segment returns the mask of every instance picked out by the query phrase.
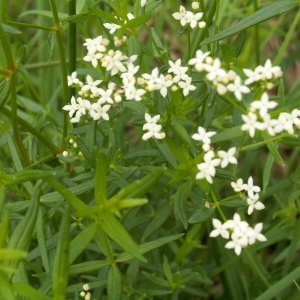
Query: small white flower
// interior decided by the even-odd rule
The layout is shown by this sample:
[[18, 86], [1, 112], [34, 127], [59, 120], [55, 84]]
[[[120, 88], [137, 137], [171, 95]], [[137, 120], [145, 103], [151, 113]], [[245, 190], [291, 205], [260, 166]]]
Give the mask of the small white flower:
[[212, 221], [215, 229], [211, 232], [209, 236], [212, 237], [218, 237], [216, 236], [221, 235], [223, 238], [228, 239], [229, 237], [229, 233], [226, 226], [219, 221], [218, 219], [214, 219], [214, 217]]
[[211, 179], [215, 176], [216, 172], [216, 171], [215, 167], [219, 165], [221, 161], [219, 158], [214, 158], [214, 152], [212, 151], [208, 151], [204, 156], [204, 162], [196, 165], [199, 171], [196, 176], [196, 179], [203, 179], [205, 178], [208, 182], [212, 184], [213, 180]]
[[86, 80], [87, 80], [87, 84], [84, 85], [81, 89], [81, 90], [83, 93], [89, 91], [96, 96], [98, 95], [97, 90], [98, 90], [97, 86], [102, 82], [102, 80], [98, 80], [94, 81], [92, 77], [89, 75], [87, 75]]
[[246, 236], [240, 237], [238, 236], [233, 233], [231, 236], [232, 241], [227, 242], [225, 246], [225, 248], [230, 249], [234, 249], [235, 253], [238, 255], [240, 255], [242, 248], [245, 248], [248, 244], [248, 240]]
[[108, 32], [111, 34], [113, 34], [117, 29], [121, 28], [121, 26], [113, 23], [104, 23], [103, 26], [111, 31]]
[[247, 215], [251, 215], [254, 210], [254, 209], [259, 210], [261, 210], [265, 208], [264, 204], [261, 202], [257, 200], [259, 200], [259, 196], [260, 195], [256, 194], [252, 197], [247, 198], [247, 204], [249, 205], [247, 213], [249, 214]]
[[147, 1], [148, 0], [141, 0], [141, 7], [144, 7], [146, 5]]
[[191, 82], [192, 78], [190, 77], [189, 77], [185, 80], [187, 81], [182, 81], [178, 82], [179, 87], [183, 89], [183, 95], [186, 96], [190, 93], [188, 92], [195, 90], [196, 88], [195, 86], [191, 84]]
[[269, 109], [273, 109], [274, 108], [279, 104], [274, 101], [269, 101], [269, 98], [267, 93], [263, 93], [261, 98], [262, 99], [253, 101], [250, 105], [251, 109], [258, 110], [261, 117], [264, 118], [267, 114]]
[[194, 1], [193, 1], [191, 5], [192, 7], [192, 9], [196, 10], [200, 8], [200, 6], [198, 2]]
[[143, 135], [142, 138], [144, 140], [148, 140], [148, 139], [153, 137], [157, 139], [162, 139], [165, 137], [165, 133], [161, 132], [162, 126], [158, 124], [157, 123], [160, 118], [160, 115], [156, 115], [153, 117], [152, 117], [147, 113], [145, 113], [145, 119], [147, 123], [143, 125], [143, 130], [148, 130], [148, 132]]
[[229, 91], [233, 92], [236, 98], [240, 101], [242, 100], [242, 94], [245, 94], [250, 93], [250, 89], [245, 85], [242, 85], [241, 78], [238, 76], [236, 76], [234, 82], [235, 83], [230, 83], [227, 87]]
[[233, 164], [237, 164], [237, 160], [234, 156], [236, 152], [236, 147], [231, 147], [227, 152], [222, 150], [218, 151], [218, 155], [221, 159], [221, 168], [225, 168], [229, 163]]
[[197, 50], [196, 53], [196, 57], [189, 60], [188, 64], [190, 65], [194, 65], [196, 70], [199, 72], [203, 71], [205, 68], [206, 64], [204, 63], [205, 59], [209, 56], [210, 52], [205, 52], [205, 53], [200, 50]]
[[263, 223], [259, 223], [255, 225], [254, 228], [249, 228], [249, 230], [247, 234], [248, 235], [248, 239], [249, 245], [250, 245], [254, 244], [256, 240], [263, 242], [268, 240], [266, 238], [262, 233], [261, 235], [261, 231], [263, 227]]
[[172, 87], [173, 81], [168, 79], [167, 78], [167, 77], [162, 74], [157, 78], [156, 78], [155, 82], [154, 87], [156, 90], [160, 90], [160, 94], [165, 98], [167, 95], [167, 90], [171, 85]]
[[98, 102], [98, 103], [102, 105], [102, 104], [107, 103], [113, 104], [114, 102], [112, 98], [111, 97], [111, 96], [113, 92], [111, 89], [103, 90], [102, 88], [98, 88], [98, 90], [97, 90], [99, 95], [100, 95]]
[[203, 142], [205, 144], [210, 144], [211, 142], [210, 136], [211, 137], [217, 133], [213, 131], [207, 132], [206, 129], [200, 126], [198, 128], [198, 133], [196, 133], [192, 135], [192, 139]]
[[248, 179], [248, 182], [243, 185], [243, 189], [247, 191], [248, 195], [250, 198], [254, 198], [254, 193], [259, 193], [261, 190], [259, 186], [255, 186], [253, 183], [253, 179], [251, 175]]
[[249, 69], [243, 69], [243, 71], [246, 75], [248, 77], [245, 81], [245, 84], [248, 85], [252, 84], [254, 82], [260, 81], [261, 79], [261, 75], [260, 71], [256, 69], [253, 71]]
[[68, 86], [76, 85], [81, 86], [84, 84], [77, 78], [77, 72], [75, 71], [69, 76], [67, 76], [68, 84]]
[[182, 6], [180, 6], [179, 12], [173, 13], [172, 15], [176, 20], [180, 21], [181, 25], [184, 26], [185, 26], [187, 22], [186, 17], [186, 11], [184, 7]]
[[248, 115], [242, 115], [242, 120], [243, 118], [244, 123], [241, 127], [241, 130], [244, 131], [248, 131], [250, 136], [250, 137], [254, 137], [256, 128], [257, 129], [260, 129], [261, 127], [261, 123], [257, 121], [257, 116], [255, 113], [251, 112], [249, 112]]
[[235, 192], [240, 192], [244, 190], [244, 188], [243, 179], [241, 178], [239, 178], [235, 184], [235, 182], [231, 182], [231, 185]]
[[101, 104], [97, 102], [92, 104], [90, 112], [90, 116], [95, 120], [102, 118], [105, 120], [109, 120], [109, 115], [107, 113], [108, 110], [110, 109], [111, 105], [107, 105], [101, 106]]
[[86, 56], [83, 59], [83, 60], [91, 63], [94, 68], [96, 68], [98, 65], [98, 60], [100, 60], [103, 56], [103, 54], [102, 53], [88, 52]]

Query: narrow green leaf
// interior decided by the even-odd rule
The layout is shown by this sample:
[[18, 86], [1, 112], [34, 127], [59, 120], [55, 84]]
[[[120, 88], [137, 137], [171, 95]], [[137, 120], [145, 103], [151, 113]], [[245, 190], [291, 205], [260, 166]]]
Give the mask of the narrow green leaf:
[[[20, 14], [19, 18], [21, 18], [27, 15], [38, 15], [51, 18], [52, 20], [53, 16], [53, 13], [51, 11], [41, 10], [27, 10]], [[68, 17], [69, 16], [65, 13], [58, 13], [58, 15], [59, 19], [63, 19]]]
[[110, 262], [109, 261], [99, 260], [95, 260], [97, 261], [92, 261], [80, 263], [73, 265], [70, 266], [69, 270], [69, 274], [71, 275], [86, 274], [86, 273], [100, 270], [101, 268], [110, 264]]
[[83, 141], [78, 137], [76, 137], [75, 139], [75, 143], [76, 141], [78, 147], [87, 161], [93, 169], [96, 165], [96, 161], [95, 158], [93, 154]]
[[94, 238], [94, 240], [101, 251], [108, 259], [110, 261], [114, 261], [114, 255], [112, 247], [109, 239], [107, 235], [101, 226], [98, 225], [96, 234]]
[[11, 82], [5, 78], [1, 78], [3, 79], [0, 79], [0, 110], [1, 110], [9, 96], [11, 87]]
[[87, 207], [85, 203], [83, 202], [78, 198], [67, 188], [54, 179], [52, 178], [48, 178], [47, 180], [49, 183], [51, 185], [60, 193], [62, 197], [66, 199], [76, 210], [80, 212], [82, 210], [86, 209]]
[[64, 210], [63, 218], [62, 219], [59, 234], [59, 239], [54, 262], [52, 280], [53, 283], [52, 288], [53, 296], [53, 300], [65, 300], [66, 296], [66, 292], [68, 284], [69, 270], [69, 253], [70, 249], [69, 244], [70, 236], [69, 238], [70, 216], [70, 210], [67, 205]]
[[69, 22], [74, 23], [84, 22], [89, 16], [88, 14], [79, 14], [77, 15], [73, 15], [69, 16], [66, 18], [62, 20], [61, 24], [63, 25]]
[[128, 21], [125, 25], [125, 27], [129, 28], [138, 26], [143, 24], [150, 20], [151, 16], [151, 14], [146, 14], [148, 15], [139, 16], [132, 19]]
[[21, 283], [17, 283], [13, 285], [14, 292], [20, 295], [24, 296], [30, 299], [31, 300], [52, 300], [52, 298], [46, 295], [40, 291], [35, 289], [28, 284]]
[[1, 281], [0, 288], [0, 299], [7, 300], [16, 300], [14, 292], [10, 283], [6, 276], [0, 270], [0, 283]]
[[[278, 150], [278, 143], [277, 143], [273, 141], [269, 141], [271, 142], [267, 142], [267, 146], [269, 150], [272, 154], [276, 161], [280, 163], [282, 165], [286, 164], [285, 163], [280, 154]], [[270, 135], [266, 132], [262, 132], [262, 136], [264, 139], [266, 141], [270, 139]]]
[[108, 236], [114, 241], [122, 248], [126, 251], [131, 254], [136, 258], [140, 259], [140, 260], [145, 262], [146, 260], [139, 251], [139, 249], [135, 242], [132, 239], [130, 235], [112, 213], [105, 211], [99, 217], [98, 221], [101, 226]]
[[88, 246], [93, 239], [97, 230], [97, 227], [96, 223], [93, 223], [87, 227], [78, 234], [70, 243], [70, 248], [69, 263], [72, 264], [76, 259]]
[[167, 204], [159, 209], [152, 220], [148, 225], [142, 237], [142, 240], [144, 240], [148, 237], [154, 232], [159, 229], [169, 216], [172, 208], [171, 205]]
[[200, 209], [195, 212], [189, 219], [188, 222], [193, 224], [196, 223], [200, 223], [204, 221], [211, 216], [215, 209], [215, 207], [205, 208], [207, 207]]
[[171, 165], [173, 167], [175, 167], [177, 164], [175, 157], [174, 159], [174, 155], [171, 151], [173, 150], [168, 148], [170, 148], [168, 144], [168, 147], [166, 143], [164, 140], [158, 140], [160, 141], [155, 141], [158, 148], [162, 154]]
[[263, 192], [265, 192], [267, 188], [271, 174], [272, 169], [274, 161], [274, 155], [273, 157], [272, 153], [269, 153], [266, 160], [263, 170]]
[[103, 205], [107, 200], [106, 196], [107, 184], [107, 168], [106, 163], [107, 159], [103, 152], [99, 151], [97, 156], [97, 160], [95, 176], [95, 197], [96, 201], [99, 206]]
[[236, 126], [231, 128], [223, 130], [214, 135], [211, 139], [212, 143], [215, 143], [228, 140], [232, 140], [236, 138], [240, 137], [243, 135], [243, 131], [241, 130], [241, 126]]
[[26, 252], [21, 250], [11, 249], [1, 249], [0, 247], [0, 260], [20, 260], [25, 258], [26, 254]]
[[21, 34], [22, 32], [18, 30], [13, 27], [6, 24], [2, 22], [0, 22], [1, 25], [5, 33], [12, 34]]
[[201, 45], [205, 45], [225, 38], [235, 34], [255, 25], [267, 20], [280, 14], [288, 11], [298, 6], [300, 1], [296, 0], [278, 0], [274, 2], [257, 11], [251, 15], [243, 19], [237, 23], [226, 29], [201, 42]]
[[164, 254], [163, 259], [163, 270], [166, 277], [169, 282], [172, 282], [173, 281], [173, 277], [169, 262], [168, 261], [167, 257]]
[[179, 219], [182, 223], [185, 229], [187, 229], [188, 225], [186, 211], [186, 201], [192, 188], [193, 184], [191, 181], [186, 182], [180, 186], [175, 195], [174, 200], [174, 212], [175, 214]]
[[142, 196], [150, 190], [155, 184], [161, 176], [165, 171], [165, 169], [163, 168], [158, 168], [158, 169], [147, 175], [141, 179], [135, 181], [125, 188], [121, 190], [115, 195], [111, 197], [109, 201], [118, 201], [127, 198], [138, 198]]
[[26, 45], [22, 45], [22, 44], [18, 42], [11, 44], [13, 54], [16, 62], [18, 64], [22, 62], [26, 54], [27, 50]]
[[239, 34], [232, 44], [232, 53], [235, 58], [237, 58], [240, 54], [244, 45], [246, 38], [246, 31], [243, 31], [239, 33]]
[[103, 19], [107, 21], [115, 24], [122, 25], [119, 19], [115, 18], [112, 14], [96, 8], [90, 8], [89, 11], [93, 14], [97, 16], [101, 19]]
[[122, 282], [120, 272], [117, 266], [118, 265], [112, 265], [109, 271], [108, 275], [107, 290], [108, 296], [108, 300], [120, 300], [122, 296]]
[[5, 213], [2, 218], [0, 225], [0, 248], [4, 248], [6, 245], [6, 241], [8, 233], [8, 231], [10, 224], [10, 218], [11, 214], [10, 209], [7, 209], [5, 212]]
[[176, 121], [173, 121], [172, 124], [172, 128], [177, 135], [177, 136], [181, 137], [182, 141], [188, 144], [192, 149], [196, 149], [195, 144], [191, 138], [191, 134], [189, 134], [182, 124]]
[[256, 300], [268, 300], [273, 299], [278, 295], [292, 284], [293, 284], [293, 280], [296, 280], [300, 278], [300, 267], [298, 267], [282, 279], [279, 281], [275, 283], [267, 290], [255, 299]]

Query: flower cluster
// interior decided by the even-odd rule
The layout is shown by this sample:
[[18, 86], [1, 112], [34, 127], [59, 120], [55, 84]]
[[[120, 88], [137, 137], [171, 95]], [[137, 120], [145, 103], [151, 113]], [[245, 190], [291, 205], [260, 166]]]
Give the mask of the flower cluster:
[[203, 143], [202, 149], [206, 152], [204, 155], [204, 162], [196, 165], [199, 171], [196, 176], [196, 179], [206, 179], [209, 183], [213, 183], [212, 178], [216, 175], [216, 166], [221, 166], [222, 169], [228, 166], [228, 164], [237, 164], [237, 159], [235, 158], [236, 148], [234, 147], [230, 148], [227, 152], [222, 150], [217, 151], [217, 154], [212, 150], [210, 145], [211, 141], [211, 137], [217, 133], [212, 131], [208, 132], [203, 127], [199, 126], [198, 129], [198, 133], [193, 134], [192, 137], [195, 140]]
[[[189, 24], [191, 28], [195, 28], [198, 24], [199, 28], [203, 28], [207, 25], [206, 24], [204, 21], [200, 21], [201, 17], [202, 19], [203, 14], [202, 12], [198, 12], [194, 14], [194, 13], [190, 11], [186, 11], [185, 7], [181, 6], [180, 7], [179, 12], [173, 13], [172, 16], [177, 20], [181, 22], [179, 23], [183, 26]], [[193, 2], [193, 8], [199, 7], [195, 4]]]
[[237, 255], [240, 255], [242, 248], [244, 248], [255, 243], [256, 239], [257, 240], [262, 242], [267, 240], [265, 236], [261, 232], [263, 225], [262, 223], [259, 223], [254, 226], [254, 228], [250, 227], [246, 221], [242, 221], [240, 216], [238, 213], [234, 213], [233, 219], [227, 221], [223, 223], [217, 219], [213, 219], [213, 225], [215, 229], [210, 233], [210, 237], [216, 237], [220, 234], [223, 238], [227, 239], [231, 238], [231, 240], [225, 244], [225, 248], [233, 249]]
[[283, 112], [279, 114], [278, 118], [271, 119], [271, 117], [269, 113], [269, 109], [275, 108], [278, 104], [274, 101], [269, 101], [269, 96], [265, 91], [262, 95], [260, 100], [256, 100], [251, 103], [249, 111], [247, 115], [241, 115], [244, 122], [241, 128], [241, 130], [249, 132], [250, 137], [254, 137], [256, 130], [267, 131], [269, 135], [273, 136], [278, 133], [285, 131], [289, 134], [294, 134], [294, 126], [300, 128], [300, 109], [294, 109], [291, 113]]
[[80, 296], [84, 298], [84, 300], [90, 300], [91, 298], [91, 293], [89, 291], [90, 287], [89, 284], [84, 284], [83, 286], [83, 290], [85, 291], [80, 292]]
[[157, 139], [162, 139], [165, 137], [165, 133], [161, 132], [162, 126], [156, 123], [159, 121], [160, 117], [160, 115], [156, 115], [153, 117], [152, 117], [147, 113], [145, 113], [145, 119], [147, 123], [143, 125], [143, 130], [148, 130], [148, 132], [143, 135], [142, 138], [144, 140], [148, 140], [148, 139], [153, 137]]
[[247, 196], [248, 212], [247, 210], [248, 215], [251, 215], [254, 210], [254, 209], [259, 210], [261, 210], [265, 208], [264, 204], [262, 202], [258, 201], [259, 199], [259, 192], [261, 191], [260, 187], [253, 184], [253, 180], [252, 176], [250, 176], [247, 183], [243, 183], [243, 179], [239, 178], [236, 182], [232, 182], [231, 185], [234, 190], [234, 191], [239, 192], [245, 191], [247, 192]]

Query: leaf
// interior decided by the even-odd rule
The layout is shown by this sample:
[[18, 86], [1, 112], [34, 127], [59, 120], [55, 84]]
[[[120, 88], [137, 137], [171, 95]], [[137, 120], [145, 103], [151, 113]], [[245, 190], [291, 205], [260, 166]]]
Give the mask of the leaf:
[[22, 295], [30, 299], [31, 300], [52, 300], [52, 297], [50, 297], [46, 295], [40, 291], [35, 289], [28, 284], [21, 283], [17, 283], [13, 285], [14, 292], [20, 295]]
[[271, 174], [272, 169], [274, 161], [274, 157], [270, 152], [267, 157], [266, 162], [263, 169], [263, 192], [265, 192], [268, 185]]
[[11, 285], [9, 281], [2, 271], [0, 271], [0, 283], [1, 281], [0, 288], [0, 299], [11, 300], [16, 300], [14, 293], [14, 292]]
[[243, 131], [241, 130], [241, 126], [236, 126], [231, 128], [223, 130], [220, 132], [219, 132], [211, 138], [212, 143], [215, 143], [223, 141], [232, 140], [236, 138], [240, 137], [243, 135]]
[[96, 165], [96, 161], [95, 158], [93, 154], [83, 141], [78, 137], [75, 137], [75, 142], [76, 142], [78, 147], [87, 161], [93, 169]]
[[[53, 13], [51, 11], [41, 10], [27, 10], [20, 14], [19, 18], [21, 18], [28, 15], [38, 15], [50, 18], [52, 19], [53, 17]], [[58, 13], [58, 15], [59, 19], [63, 19], [68, 17], [69, 16], [65, 13]]]
[[189, 218], [188, 222], [193, 224], [196, 223], [200, 223], [204, 221], [208, 218], [209, 218], [212, 213], [214, 212], [215, 208], [216, 207], [212, 207], [208, 208], [204, 207], [205, 208], [199, 209]]
[[10, 34], [21, 34], [22, 32], [18, 30], [13, 27], [6, 24], [2, 22], [0, 22], [0, 24], [2, 27], [5, 33]]
[[104, 211], [106, 212], [101, 213], [98, 218], [98, 222], [108, 236], [115, 242], [123, 249], [134, 256], [136, 258], [140, 259], [140, 260], [145, 262], [146, 260], [139, 251], [139, 249], [135, 242], [132, 239], [130, 235], [112, 213], [108, 211]]
[[[140, 253], [143, 254], [148, 252], [154, 249], [158, 248], [163, 245], [173, 241], [183, 236], [185, 234], [176, 234], [178, 235], [174, 235], [165, 237], [149, 242], [142, 244], [138, 246]], [[134, 256], [130, 254], [126, 253], [122, 253], [116, 260], [118, 262], [123, 262], [128, 261], [134, 259]]]
[[26, 54], [27, 50], [26, 45], [22, 45], [22, 44], [18, 42], [11, 44], [13, 54], [16, 62], [18, 63], [16, 64], [20, 64], [23, 60]]
[[[268, 143], [267, 141], [267, 146], [269, 150], [272, 154], [276, 161], [280, 163], [283, 167], [284, 163], [285, 165], [284, 161], [281, 156], [278, 150], [278, 143], [277, 143], [273, 141], [269, 141]], [[262, 132], [262, 136], [265, 141], [270, 140], [270, 136], [266, 131]]]
[[97, 157], [96, 169], [95, 176], [95, 197], [96, 203], [100, 206], [106, 203], [107, 199], [106, 197], [107, 183], [107, 177], [106, 172], [107, 174], [107, 168], [106, 163], [107, 159], [103, 152], [99, 150]]
[[72, 264], [69, 268], [69, 274], [71, 275], [86, 274], [86, 273], [100, 270], [101, 268], [110, 264], [110, 262], [106, 260], [94, 260], [96, 261], [92, 261], [80, 263], [73, 265]]
[[186, 200], [188, 197], [191, 191], [193, 184], [191, 181], [186, 182], [180, 186], [175, 195], [174, 200], [174, 212], [175, 214], [179, 219], [182, 223], [185, 229], [187, 229], [188, 225], [186, 213]]
[[9, 96], [11, 88], [11, 82], [5, 78], [1, 78], [3, 79], [0, 79], [0, 110], [1, 110]]
[[89, 11], [93, 14], [97, 16], [102, 20], [103, 19], [107, 21], [118, 25], [122, 25], [120, 20], [116, 18], [110, 13], [104, 11], [96, 8], [90, 8]]
[[138, 26], [143, 24], [150, 20], [151, 16], [151, 14], [146, 14], [148, 15], [139, 16], [132, 19], [128, 21], [125, 25], [125, 27], [129, 28]]
[[66, 292], [68, 284], [69, 270], [69, 250], [70, 252], [69, 242], [70, 236], [69, 238], [70, 216], [70, 210], [68, 206], [65, 206], [64, 212], [59, 232], [59, 239], [54, 261], [52, 280], [53, 282], [52, 288], [53, 296], [53, 300], [58, 300], [65, 299]]
[[26, 252], [21, 250], [11, 249], [1, 249], [0, 247], [0, 260], [20, 260], [25, 258], [26, 254]]
[[142, 237], [142, 240], [144, 240], [148, 237], [154, 232], [159, 229], [169, 216], [171, 212], [171, 205], [167, 204], [159, 209], [152, 220], [148, 225]]
[[205, 45], [225, 38], [235, 34], [255, 25], [267, 20], [280, 14], [288, 11], [295, 8], [299, 5], [299, 0], [278, 0], [270, 4], [257, 11], [251, 15], [243, 19], [232, 26], [201, 42], [201, 45]]
[[232, 44], [232, 53], [235, 58], [237, 58], [240, 54], [244, 45], [246, 38], [246, 31], [242, 31], [237, 37]]
[[112, 265], [109, 271], [108, 276], [107, 288], [108, 300], [117, 300], [121, 299], [122, 295], [122, 282], [120, 272], [117, 266], [118, 265]]
[[63, 25], [69, 22], [74, 23], [84, 22], [89, 16], [88, 14], [79, 14], [77, 15], [73, 15], [69, 16], [61, 21], [61, 25]]

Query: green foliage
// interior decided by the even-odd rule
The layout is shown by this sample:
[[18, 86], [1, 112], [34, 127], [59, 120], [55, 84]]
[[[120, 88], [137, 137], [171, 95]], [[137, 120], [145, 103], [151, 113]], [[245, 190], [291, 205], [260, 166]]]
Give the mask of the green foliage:
[[[277, 102], [270, 115], [273, 119], [300, 107], [300, 83], [296, 63], [299, 57], [299, 0], [258, 1], [219, 1], [199, 0], [200, 10], [192, 10], [186, 1], [148, 0], [143, 8], [140, 0], [32, 1], [2, 1], [0, 5], [0, 274], [0, 299], [10, 300], [91, 299], [173, 299], [299, 299], [299, 196], [300, 177], [299, 156], [299, 122], [295, 116], [294, 128], [277, 134], [257, 129], [253, 137], [243, 130], [243, 115], [248, 113], [253, 102], [267, 92], [271, 101]], [[94, 67], [84, 58], [87, 54], [83, 45], [99, 35], [103, 36], [113, 56], [118, 50], [125, 54], [121, 61], [127, 67], [135, 54], [134, 66], [139, 66], [136, 87], [145, 88], [141, 74], [150, 74], [154, 68], [168, 82], [168, 76], [176, 77], [170, 70], [171, 64], [180, 58], [195, 88], [185, 92], [183, 88], [168, 88], [165, 96], [155, 85], [147, 89], [139, 100], [125, 100], [130, 84], [124, 88], [122, 76], [105, 70], [106, 63], [102, 56]], [[251, 92], [243, 94], [241, 101], [237, 101], [236, 90], [227, 90], [223, 94], [206, 75], [205, 70], [195, 71], [194, 65], [188, 63], [198, 50], [209, 51], [212, 59], [220, 58], [221, 67], [226, 71], [233, 70], [244, 82], [247, 76], [244, 69], [252, 69], [269, 59], [283, 71], [282, 78], [262, 84], [249, 84]], [[77, 95], [73, 84], [69, 86], [67, 77], [75, 71], [84, 85], [90, 83], [87, 74], [107, 89], [111, 87], [124, 100], [118, 101], [114, 93], [107, 120], [103, 117], [91, 119], [87, 107], [83, 109], [79, 123], [69, 121], [76, 116], [61, 108], [71, 104], [71, 97]], [[213, 237], [216, 222], [231, 220], [236, 213], [251, 226], [263, 222], [262, 234], [267, 238], [246, 247], [238, 257], [221, 236]], [[211, 184], [206, 178], [199, 178], [199, 165], [205, 161], [208, 152], [200, 141], [192, 137], [200, 126], [215, 133], [211, 138], [210, 149], [216, 153], [235, 147], [237, 161], [224, 169], [217, 165]], [[242, 178], [245, 184], [250, 176], [261, 189], [259, 199], [266, 208], [248, 214], [250, 196], [244, 191], [234, 191], [230, 183]], [[172, 14], [179, 11], [180, 4], [193, 13], [202, 12], [206, 28], [192, 27], [173, 18]], [[144, 138], [145, 114], [160, 116], [161, 138]], [[116, 26], [113, 33], [106, 23]], [[81, 95], [82, 99], [90, 98], [87, 92]]]

